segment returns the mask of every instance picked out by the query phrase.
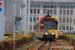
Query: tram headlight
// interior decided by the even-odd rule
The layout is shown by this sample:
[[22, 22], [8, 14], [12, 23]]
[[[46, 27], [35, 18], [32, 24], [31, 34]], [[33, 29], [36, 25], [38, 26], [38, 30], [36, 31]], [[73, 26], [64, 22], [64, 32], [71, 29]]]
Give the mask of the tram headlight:
[[47, 31], [45, 34], [46, 35], [48, 35]]
[[54, 33], [51, 34], [54, 35]]

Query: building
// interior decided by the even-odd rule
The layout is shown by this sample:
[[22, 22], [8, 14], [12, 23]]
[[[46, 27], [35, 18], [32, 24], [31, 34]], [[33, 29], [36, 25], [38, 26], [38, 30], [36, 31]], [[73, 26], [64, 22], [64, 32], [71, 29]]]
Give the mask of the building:
[[[52, 12], [50, 14], [51, 14], [51, 16], [55, 16], [56, 17], [57, 16], [59, 18], [59, 31], [71, 31], [71, 28], [73, 28], [73, 30], [75, 30], [75, 0], [32, 0], [30, 1], [30, 20], [29, 21], [30, 21], [29, 27], [30, 26], [30, 31], [35, 31], [35, 22], [38, 20], [39, 20], [39, 16], [43, 17], [44, 16], [47, 14], [47, 12], [49, 10]], [[25, 6], [24, 5], [22, 5], [22, 8], [21, 11], [23, 11], [21, 13], [22, 16], [23, 16], [23, 21], [22, 21], [23, 25], [22, 25], [24, 29], [24, 21], [25, 21], [24, 18], [25, 17]], [[33, 16], [33, 22], [31, 21], [31, 18]], [[23, 29], [23, 31], [25, 30]], [[28, 17], [28, 16], [27, 16]], [[33, 24], [32, 23], [33, 23]]]
[[[16, 3], [15, 10], [15, 14], [16, 12], [15, 16], [20, 16], [20, 8], [23, 4], [23, 0], [4, 0], [4, 11], [5, 9], [4, 13], [5, 19], [6, 17], [5, 24], [7, 27], [6, 31], [13, 31], [14, 25], [14, 21], [13, 23], [14, 20], [14, 16], [13, 18], [14, 14], [14, 3]], [[17, 32], [17, 28], [16, 26], [16, 30]]]

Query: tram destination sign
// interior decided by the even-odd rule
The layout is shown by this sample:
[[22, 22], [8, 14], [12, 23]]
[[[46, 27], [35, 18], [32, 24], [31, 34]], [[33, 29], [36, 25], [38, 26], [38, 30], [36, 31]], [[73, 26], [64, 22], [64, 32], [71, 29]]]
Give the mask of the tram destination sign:
[[55, 19], [53, 18], [44, 18], [44, 20], [50, 20], [51, 21]]

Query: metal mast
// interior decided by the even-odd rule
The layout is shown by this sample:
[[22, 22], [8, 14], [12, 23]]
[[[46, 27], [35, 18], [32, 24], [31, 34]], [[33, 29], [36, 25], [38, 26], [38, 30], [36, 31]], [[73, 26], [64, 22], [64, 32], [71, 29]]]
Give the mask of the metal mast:
[[28, 32], [26, 33], [29, 33], [30, 23], [30, 0], [28, 0], [28, 31], [27, 29]]
[[27, 0], [24, 0], [25, 4], [25, 29], [24, 34], [27, 35]]

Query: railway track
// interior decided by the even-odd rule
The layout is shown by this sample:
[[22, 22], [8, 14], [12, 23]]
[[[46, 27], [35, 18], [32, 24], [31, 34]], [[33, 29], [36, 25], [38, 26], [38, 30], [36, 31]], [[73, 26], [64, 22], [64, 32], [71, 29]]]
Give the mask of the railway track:
[[35, 50], [52, 50], [52, 49], [54, 42], [46, 41], [48, 42], [44, 41], [46, 42], [44, 43]]
[[[53, 41], [40, 41], [31, 47], [26, 50], [66, 50], [64, 49], [70, 50], [74, 50], [73, 46], [74, 48], [74, 46], [71, 45], [71, 43], [65, 40], [57, 40]], [[71, 48], [70, 49], [70, 47], [71, 47]]]
[[27, 48], [27, 50], [36, 50], [38, 48], [40, 48], [38, 47], [45, 43], [45, 41], [38, 41], [36, 44], [31, 47]]

